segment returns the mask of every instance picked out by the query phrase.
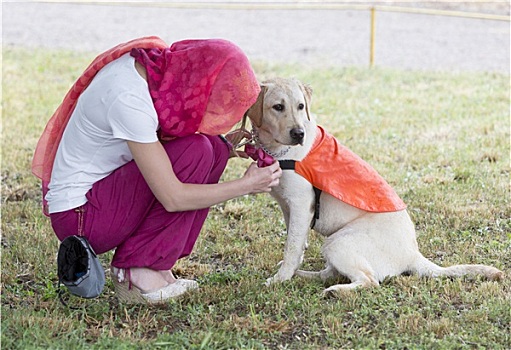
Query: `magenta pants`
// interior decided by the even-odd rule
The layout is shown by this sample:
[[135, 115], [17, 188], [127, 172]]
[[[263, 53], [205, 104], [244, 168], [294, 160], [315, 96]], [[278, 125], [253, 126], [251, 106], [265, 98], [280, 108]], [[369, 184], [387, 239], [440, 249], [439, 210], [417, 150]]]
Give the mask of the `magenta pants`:
[[[88, 202], [81, 207], [58, 213], [51, 214], [51, 224], [60, 241], [71, 235], [83, 235], [88, 239], [95, 252], [99, 254], [115, 249], [112, 265], [119, 268], [145, 267], [157, 270], [167, 270], [172, 268], [178, 259], [190, 255], [210, 208], [180, 212], [167, 212], [154, 196], [139, 170], [135, 162], [131, 161], [94, 185], [86, 195]], [[195, 135], [175, 139], [163, 144], [178, 179], [184, 183], [206, 184], [218, 182], [226, 166], [230, 151], [228, 144], [218, 136]]]

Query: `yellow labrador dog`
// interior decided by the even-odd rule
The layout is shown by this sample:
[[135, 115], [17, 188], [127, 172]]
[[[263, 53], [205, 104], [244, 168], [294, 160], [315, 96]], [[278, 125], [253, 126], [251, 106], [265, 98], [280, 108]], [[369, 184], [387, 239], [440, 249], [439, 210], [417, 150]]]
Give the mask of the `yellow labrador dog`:
[[[284, 170], [278, 186], [273, 188], [271, 194], [278, 202], [283, 212], [287, 230], [287, 237], [283, 260], [278, 272], [267, 280], [267, 284], [290, 280], [295, 275], [325, 279], [339, 274], [348, 278], [352, 283], [334, 285], [326, 289], [324, 293], [364, 287], [377, 286], [385, 277], [399, 275], [406, 272], [415, 273], [421, 276], [459, 276], [469, 274], [481, 274], [487, 278], [497, 280], [503, 278], [503, 272], [493, 267], [482, 265], [459, 265], [443, 268], [425, 258], [419, 251], [414, 226], [406, 210], [397, 201], [394, 211], [380, 212], [369, 211], [344, 202], [324, 191], [319, 193], [305, 177], [292, 170], [292, 163], [289, 170]], [[256, 145], [262, 148], [268, 154], [280, 161], [300, 161], [304, 159], [313, 146], [319, 130], [310, 113], [311, 89], [296, 80], [278, 78], [263, 82], [258, 100], [247, 113], [252, 123]], [[303, 271], [299, 270], [307, 242], [308, 232], [312, 224], [314, 230], [325, 237], [322, 252], [326, 261], [326, 268], [320, 272]], [[354, 180], [364, 182], [366, 178], [359, 178]], [[281, 162], [282, 167], [288, 167], [285, 162]]]

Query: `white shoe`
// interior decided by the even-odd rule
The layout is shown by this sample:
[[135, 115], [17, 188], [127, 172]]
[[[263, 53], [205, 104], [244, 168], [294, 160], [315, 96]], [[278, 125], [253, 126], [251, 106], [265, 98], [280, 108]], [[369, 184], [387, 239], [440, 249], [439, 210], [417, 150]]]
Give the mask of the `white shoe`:
[[119, 269], [112, 267], [111, 269], [112, 279], [114, 283], [116, 293], [120, 301], [129, 304], [152, 303], [160, 303], [179, 296], [190, 290], [198, 289], [199, 287], [198, 283], [193, 280], [181, 279], [177, 279], [176, 282], [166, 285], [166, 286], [152, 292], [144, 293], [134, 285], [130, 285], [129, 281], [126, 278], [124, 269]]
[[199, 284], [195, 280], [183, 279], [176, 279], [176, 283], [178, 282], [186, 286], [189, 290], [194, 289], [195, 289], [199, 288]]
[[187, 280], [179, 279], [175, 282], [170, 284], [162, 288], [152, 292], [145, 293], [141, 293], [142, 297], [151, 303], [156, 303], [163, 302], [167, 300], [175, 298], [185, 293], [190, 290], [198, 289], [198, 282], [191, 280]]

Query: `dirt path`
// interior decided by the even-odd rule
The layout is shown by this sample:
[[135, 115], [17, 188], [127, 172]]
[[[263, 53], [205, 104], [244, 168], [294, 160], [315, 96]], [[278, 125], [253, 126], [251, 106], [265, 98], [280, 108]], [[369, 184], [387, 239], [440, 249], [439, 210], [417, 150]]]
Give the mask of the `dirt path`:
[[[369, 11], [344, 10], [340, 11], [310, 10], [244, 10], [178, 9], [165, 7], [117, 5], [113, 6], [70, 3], [3, 2], [3, 46], [11, 46], [60, 48], [99, 52], [127, 40], [146, 35], [158, 35], [169, 43], [186, 38], [222, 37], [236, 42], [252, 60], [267, 60], [275, 62], [301, 62], [315, 64], [367, 66], [369, 61], [369, 40], [370, 16]], [[393, 67], [407, 69], [489, 71], [510, 73], [510, 22], [427, 15], [385, 12], [377, 12], [376, 31], [375, 62], [377, 66]]]

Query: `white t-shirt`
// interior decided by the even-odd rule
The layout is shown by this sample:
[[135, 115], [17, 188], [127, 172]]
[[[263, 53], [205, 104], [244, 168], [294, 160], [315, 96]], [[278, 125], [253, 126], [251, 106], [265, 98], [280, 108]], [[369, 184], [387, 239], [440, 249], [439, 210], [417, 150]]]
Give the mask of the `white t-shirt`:
[[48, 202], [50, 213], [62, 212], [80, 206], [87, 202], [85, 195], [91, 189], [93, 184], [109, 175], [116, 169], [132, 160], [132, 156], [127, 144], [127, 140], [143, 143], [157, 142], [158, 117], [151, 99], [147, 83], [136, 71], [134, 58], [127, 54], [105, 66], [96, 76], [91, 83], [80, 96], [75, 109], [63, 134], [55, 159], [48, 193], [45, 198]]

